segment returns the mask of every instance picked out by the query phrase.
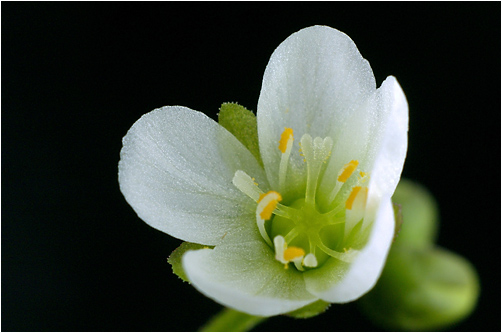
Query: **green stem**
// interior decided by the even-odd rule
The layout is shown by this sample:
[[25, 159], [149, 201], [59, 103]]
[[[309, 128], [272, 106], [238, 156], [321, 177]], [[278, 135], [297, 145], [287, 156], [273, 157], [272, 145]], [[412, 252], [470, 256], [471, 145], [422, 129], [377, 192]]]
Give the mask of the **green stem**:
[[236, 310], [225, 308], [223, 310], [212, 318], [203, 326], [198, 330], [201, 332], [242, 332], [250, 330], [269, 317], [263, 317], [255, 316], [236, 311]]

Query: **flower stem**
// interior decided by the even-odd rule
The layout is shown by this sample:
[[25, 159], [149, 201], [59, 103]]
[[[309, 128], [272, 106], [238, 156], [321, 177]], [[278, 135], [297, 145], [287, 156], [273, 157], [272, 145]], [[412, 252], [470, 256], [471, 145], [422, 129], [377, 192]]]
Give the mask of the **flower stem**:
[[213, 317], [203, 326], [198, 330], [201, 332], [241, 332], [250, 330], [260, 323], [269, 317], [263, 317], [255, 316], [236, 311], [236, 310], [225, 308]]

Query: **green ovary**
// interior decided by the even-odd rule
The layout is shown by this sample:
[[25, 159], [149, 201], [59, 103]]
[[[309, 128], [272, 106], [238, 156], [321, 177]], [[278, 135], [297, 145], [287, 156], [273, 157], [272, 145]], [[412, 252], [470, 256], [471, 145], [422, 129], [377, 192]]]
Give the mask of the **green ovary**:
[[272, 239], [279, 235], [284, 237], [288, 247], [291, 246], [302, 248], [306, 253], [311, 253], [315, 255], [318, 263], [317, 267], [321, 266], [330, 256], [322, 250], [323, 246], [335, 251], [343, 251], [342, 247], [344, 234], [344, 210], [334, 216], [329, 216], [333, 214], [324, 214], [320, 213], [313, 203], [308, 203], [303, 197], [293, 202], [288, 208], [288, 217], [276, 215], [267, 223], [267, 231]]

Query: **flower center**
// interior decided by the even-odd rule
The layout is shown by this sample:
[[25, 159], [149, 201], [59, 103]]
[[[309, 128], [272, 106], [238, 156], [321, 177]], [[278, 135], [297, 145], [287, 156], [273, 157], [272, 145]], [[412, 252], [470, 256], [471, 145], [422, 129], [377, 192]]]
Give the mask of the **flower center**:
[[[301, 155], [305, 163], [303, 171], [305, 188], [303, 195], [280, 204], [283, 199], [280, 193], [288, 193], [287, 180], [290, 167], [289, 163], [294, 139], [292, 129], [286, 127], [280, 138], [278, 147], [282, 154], [279, 166], [279, 191], [263, 192], [249, 175], [239, 169], [235, 174], [232, 182], [237, 188], [257, 202], [256, 219], [258, 230], [265, 241], [275, 252], [275, 258], [287, 268], [292, 262], [298, 270], [302, 271], [320, 266], [330, 257], [349, 262], [358, 251], [351, 248], [361, 229], [366, 203], [367, 189], [364, 185], [369, 177], [361, 171], [356, 180], [353, 176], [359, 164], [357, 160], [353, 160], [344, 165], [336, 176], [336, 181], [332, 189], [326, 193], [319, 193], [318, 186], [323, 179], [331, 176], [325, 173], [326, 163], [331, 155], [333, 141], [330, 137], [313, 139], [310, 135], [304, 134], [299, 143]], [[321, 197], [329, 209], [322, 210], [315, 200]]]

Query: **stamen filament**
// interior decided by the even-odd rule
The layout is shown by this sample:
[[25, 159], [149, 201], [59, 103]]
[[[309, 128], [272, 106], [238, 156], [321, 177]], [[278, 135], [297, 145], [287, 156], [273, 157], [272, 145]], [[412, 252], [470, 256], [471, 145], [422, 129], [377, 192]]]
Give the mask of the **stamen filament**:
[[286, 242], [287, 243], [291, 243], [292, 240], [298, 235], [298, 231], [297, 228], [293, 228], [293, 229], [289, 231], [287, 235], [284, 237]]
[[295, 217], [298, 213], [295, 209], [278, 203], [274, 212], [274, 214], [279, 216], [284, 217], [291, 220], [295, 221]]
[[259, 217], [257, 213], [256, 223], [257, 222], [258, 229], [262, 237], [267, 243], [268, 245], [272, 247], [272, 242], [269, 236], [266, 231], [265, 226], [265, 220], [264, 220], [260, 218]]
[[326, 219], [330, 219], [334, 217], [336, 215], [342, 211], [343, 211], [344, 207], [344, 203], [342, 202], [341, 202], [334, 208], [330, 211], [323, 214], [323, 215]]
[[354, 172], [359, 164], [360, 163], [356, 160], [351, 160], [351, 161], [343, 166], [338, 175], [335, 187], [333, 189], [330, 194], [328, 198], [328, 203], [332, 203], [335, 199], [340, 190], [346, 182], [351, 176]]
[[336, 183], [335, 187], [333, 189], [328, 198], [328, 202], [331, 203], [334, 201], [337, 195], [344, 184], [344, 183], [341, 182], [337, 180]]
[[317, 244], [321, 250], [330, 256], [334, 258], [345, 262], [350, 263], [354, 260], [355, 256], [359, 253], [359, 251], [351, 249], [345, 252], [341, 252], [335, 251], [327, 247], [322, 241], [319, 236], [317, 243]]

